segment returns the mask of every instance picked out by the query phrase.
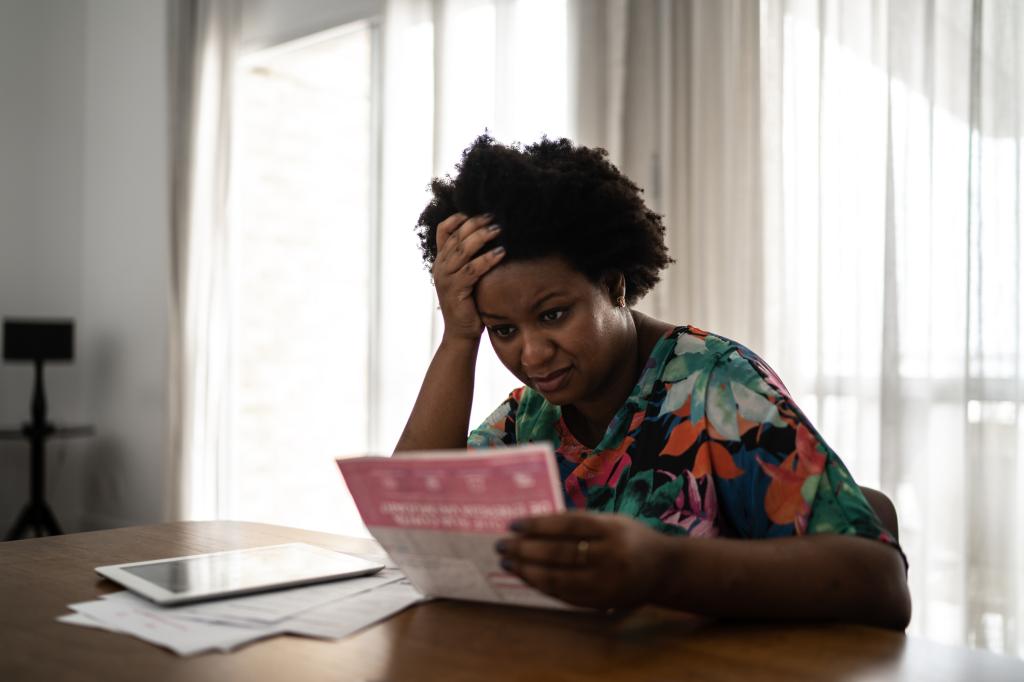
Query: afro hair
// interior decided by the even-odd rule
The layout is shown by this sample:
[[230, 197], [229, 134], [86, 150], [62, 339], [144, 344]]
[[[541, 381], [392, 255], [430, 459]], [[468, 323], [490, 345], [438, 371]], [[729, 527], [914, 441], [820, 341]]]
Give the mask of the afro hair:
[[505, 261], [528, 260], [557, 254], [595, 283], [611, 273], [622, 273], [626, 284], [626, 299], [631, 305], [644, 296], [660, 279], [660, 271], [672, 262], [665, 245], [661, 216], [645, 207], [641, 189], [607, 160], [606, 150], [573, 145], [568, 139], [546, 139], [525, 147], [501, 144], [485, 133], [464, 151], [455, 177], [435, 178], [431, 184], [433, 198], [420, 216], [416, 227], [426, 266], [431, 268], [437, 256], [436, 236], [438, 224], [457, 211], [469, 216], [490, 213], [502, 228], [502, 235], [485, 245], [484, 250], [505, 246]]

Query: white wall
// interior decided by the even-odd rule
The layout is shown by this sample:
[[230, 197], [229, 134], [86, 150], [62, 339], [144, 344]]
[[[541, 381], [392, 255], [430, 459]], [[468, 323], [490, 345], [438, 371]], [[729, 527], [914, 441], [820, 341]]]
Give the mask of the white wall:
[[[169, 304], [167, 57], [167, 0], [0, 0], [0, 316], [67, 316], [77, 320], [77, 356], [74, 364], [46, 368], [51, 419], [60, 423], [91, 423], [99, 433], [92, 439], [49, 442], [47, 496], [66, 532], [163, 520], [166, 507], [167, 360]], [[380, 11], [381, 0], [246, 0], [241, 36], [247, 49], [263, 47]], [[28, 451], [24, 442], [0, 441], [0, 538], [5, 534], [28, 498]], [[27, 418], [31, 384], [30, 366], [0, 364], [0, 428], [15, 426]]]
[[86, 526], [113, 525], [161, 520], [164, 516], [167, 449], [167, 370], [170, 278], [168, 117], [167, 112], [167, 13], [164, 1], [89, 0], [86, 43], [86, 82], [84, 144], [82, 338], [85, 396], [91, 421], [102, 430], [91, 446], [93, 468], [85, 479]]
[[[47, 493], [65, 531], [161, 520], [164, 512], [164, 484], [169, 262], [166, 88], [166, 8], [164, 0], [0, 0], [0, 315], [71, 316], [77, 321], [77, 356], [75, 364], [48, 368], [47, 384], [53, 421], [94, 423], [99, 435], [85, 441], [52, 441], [49, 447]], [[0, 442], [0, 532], [5, 533], [28, 496], [28, 448], [22, 443]], [[0, 426], [14, 425], [27, 417], [30, 383], [29, 366], [0, 364]]]

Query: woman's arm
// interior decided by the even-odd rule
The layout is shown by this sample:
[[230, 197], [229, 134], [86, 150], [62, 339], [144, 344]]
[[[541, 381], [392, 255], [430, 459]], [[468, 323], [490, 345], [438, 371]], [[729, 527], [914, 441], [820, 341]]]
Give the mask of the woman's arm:
[[735, 539], [695, 539], [664, 535], [635, 520], [621, 515], [570, 512], [563, 514], [526, 518], [513, 525], [514, 535], [498, 543], [504, 567], [539, 589], [574, 604], [599, 608], [628, 607], [651, 603], [714, 617], [783, 620], [835, 620], [904, 630], [910, 618], [910, 600], [903, 563], [896, 549], [878, 541], [852, 536], [822, 534], [757, 540]]
[[479, 339], [443, 338], [430, 364], [411, 414], [395, 449], [395, 453], [418, 450], [464, 448], [466, 444], [474, 385], [474, 378]]
[[[653, 599], [655, 603], [712, 616], [751, 619], [838, 620], [901, 630], [909, 624], [911, 608], [903, 561], [895, 549], [879, 541], [853, 536], [823, 534], [759, 540], [720, 539], [689, 540], [669, 537], [664, 549], [664, 573]], [[692, 580], [704, 588], [694, 590]], [[682, 571], [673, 570], [673, 566], [683, 567]]]
[[502, 260], [504, 249], [494, 249], [474, 258], [481, 248], [500, 233], [489, 215], [470, 217], [460, 214], [454, 214], [439, 224], [437, 230], [437, 255], [432, 272], [445, 326], [443, 337], [428, 369], [410, 417], [395, 449], [396, 453], [403, 451], [465, 447], [474, 387], [475, 365], [483, 326], [476, 309], [473, 294], [477, 281]]

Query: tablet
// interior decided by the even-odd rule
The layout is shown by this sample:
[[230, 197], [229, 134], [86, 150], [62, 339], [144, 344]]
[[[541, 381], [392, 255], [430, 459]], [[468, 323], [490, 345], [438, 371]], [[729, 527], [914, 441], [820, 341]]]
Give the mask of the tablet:
[[383, 568], [382, 564], [304, 543], [286, 544], [96, 567], [97, 573], [161, 605], [172, 605], [309, 584], [376, 573]]

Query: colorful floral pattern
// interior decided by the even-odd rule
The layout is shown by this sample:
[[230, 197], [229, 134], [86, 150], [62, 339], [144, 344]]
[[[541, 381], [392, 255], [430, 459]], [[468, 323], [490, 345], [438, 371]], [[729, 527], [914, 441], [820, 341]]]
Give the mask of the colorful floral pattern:
[[897, 544], [880, 522], [844, 465], [803, 415], [776, 374], [755, 353], [731, 340], [691, 327], [678, 327], [657, 342], [633, 391], [613, 419], [599, 444], [590, 450], [573, 437], [561, 417], [560, 409], [526, 386], [516, 390], [468, 439], [469, 447], [488, 447], [549, 440], [554, 445], [568, 506], [630, 515], [663, 532], [680, 535], [761, 538], [817, 533], [853, 534]]

